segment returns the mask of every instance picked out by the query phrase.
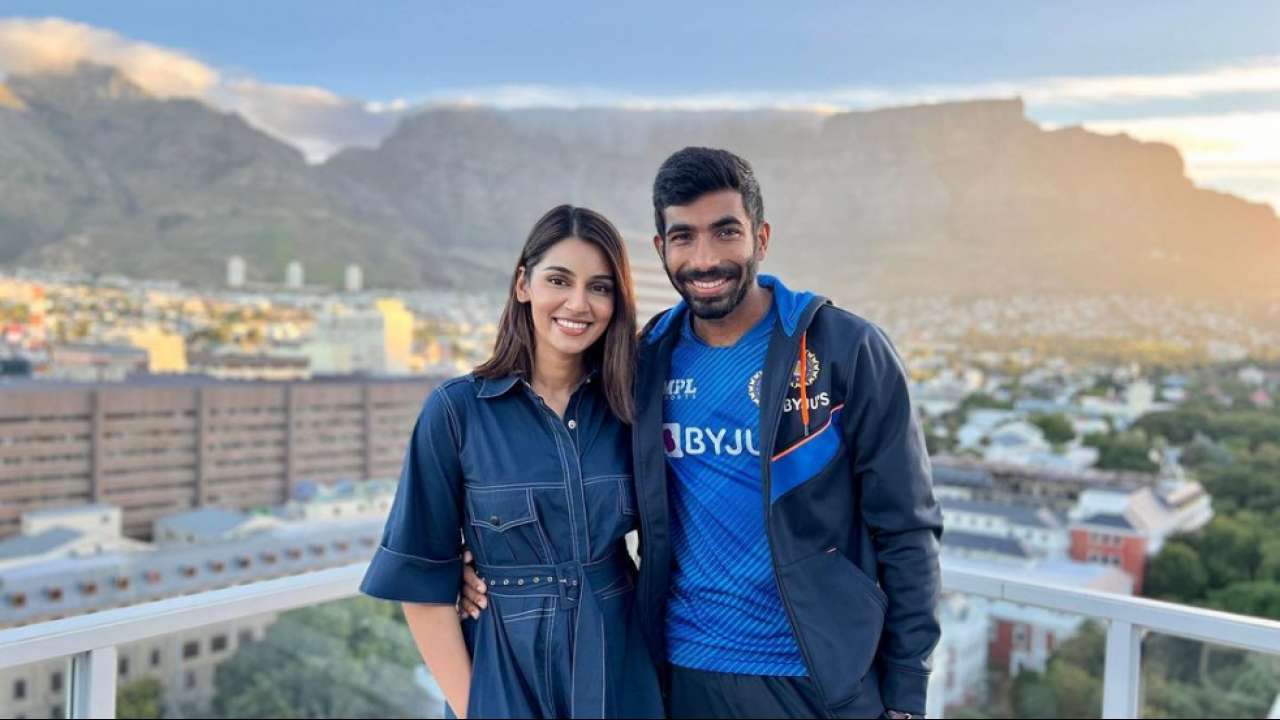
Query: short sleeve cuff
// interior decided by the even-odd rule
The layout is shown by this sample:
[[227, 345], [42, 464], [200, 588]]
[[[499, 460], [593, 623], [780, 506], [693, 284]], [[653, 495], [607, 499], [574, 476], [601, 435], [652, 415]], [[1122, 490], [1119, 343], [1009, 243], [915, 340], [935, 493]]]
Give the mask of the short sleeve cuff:
[[360, 586], [360, 592], [381, 599], [403, 602], [433, 604], [455, 604], [460, 589], [462, 566], [460, 557], [447, 561], [434, 561], [393, 551], [381, 545], [375, 553]]

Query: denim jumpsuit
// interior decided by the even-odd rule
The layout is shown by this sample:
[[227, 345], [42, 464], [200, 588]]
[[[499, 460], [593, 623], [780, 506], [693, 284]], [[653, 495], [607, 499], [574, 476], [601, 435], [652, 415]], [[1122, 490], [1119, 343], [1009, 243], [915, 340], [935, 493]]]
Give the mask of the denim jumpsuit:
[[477, 619], [462, 622], [473, 664], [467, 717], [662, 717], [663, 708], [656, 674], [633, 613], [635, 569], [622, 537], [637, 525], [628, 428], [610, 411], [598, 379], [589, 376], [572, 395], [562, 419], [519, 378], [481, 379], [469, 375], [445, 382], [432, 393], [418, 418], [384, 534], [360, 588], [373, 597], [412, 603], [454, 603], [460, 590], [462, 537], [475, 556], [477, 573], [488, 586], [489, 607]]

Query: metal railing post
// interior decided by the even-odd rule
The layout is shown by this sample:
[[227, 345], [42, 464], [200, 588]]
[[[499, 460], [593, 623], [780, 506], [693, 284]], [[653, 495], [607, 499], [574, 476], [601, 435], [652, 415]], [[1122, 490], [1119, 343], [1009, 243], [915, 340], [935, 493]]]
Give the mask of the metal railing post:
[[1140, 687], [1141, 629], [1128, 621], [1112, 620], [1107, 631], [1104, 678], [1102, 718], [1139, 718], [1141, 691]]
[[89, 718], [115, 719], [116, 714], [117, 672], [118, 654], [115, 645], [76, 654], [72, 658], [70, 690], [71, 694], [67, 717], [72, 719]]

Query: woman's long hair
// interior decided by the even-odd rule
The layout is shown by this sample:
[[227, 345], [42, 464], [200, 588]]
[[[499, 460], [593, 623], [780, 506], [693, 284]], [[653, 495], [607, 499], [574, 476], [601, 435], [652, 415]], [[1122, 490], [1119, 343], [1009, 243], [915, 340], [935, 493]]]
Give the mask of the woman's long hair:
[[585, 366], [599, 368], [606, 398], [613, 412], [625, 422], [630, 423], [633, 416], [632, 377], [636, 340], [636, 312], [627, 250], [622, 236], [610, 221], [595, 211], [562, 204], [547, 212], [533, 227], [518, 260], [511, 280], [507, 302], [498, 326], [494, 351], [491, 357], [473, 370], [476, 377], [497, 378], [516, 375], [528, 381], [532, 379], [536, 337], [529, 304], [519, 302], [515, 294], [521, 267], [525, 268], [526, 283], [531, 279], [530, 273], [552, 246], [566, 239], [575, 237], [598, 247], [606, 257], [614, 278], [614, 311], [604, 335], [586, 351]]

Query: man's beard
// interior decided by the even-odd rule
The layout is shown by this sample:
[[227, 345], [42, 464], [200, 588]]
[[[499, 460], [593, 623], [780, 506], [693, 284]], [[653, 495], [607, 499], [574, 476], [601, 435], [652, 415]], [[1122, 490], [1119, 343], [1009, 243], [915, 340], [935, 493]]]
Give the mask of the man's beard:
[[[689, 306], [695, 316], [704, 320], [718, 320], [724, 318], [737, 308], [756, 279], [757, 271], [757, 263], [753, 254], [744, 265], [726, 262], [709, 271], [698, 271], [684, 270], [673, 275], [668, 268], [667, 273], [672, 284]], [[694, 281], [712, 281], [726, 279], [730, 281], [727, 290], [721, 295], [714, 297], [700, 297], [693, 294], [688, 288], [688, 284]]]

